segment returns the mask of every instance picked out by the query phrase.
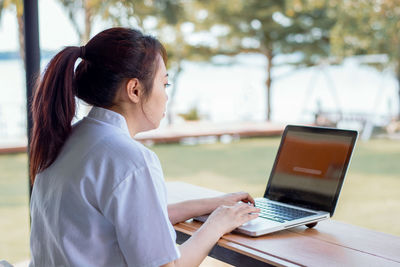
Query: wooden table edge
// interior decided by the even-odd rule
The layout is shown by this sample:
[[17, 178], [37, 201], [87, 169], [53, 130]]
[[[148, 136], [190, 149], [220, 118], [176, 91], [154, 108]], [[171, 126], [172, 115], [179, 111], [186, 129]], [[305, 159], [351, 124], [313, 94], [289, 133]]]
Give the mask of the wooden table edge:
[[[267, 264], [271, 266], [289, 266], [293, 267], [298, 266], [303, 266], [303, 265], [286, 260], [256, 249], [240, 244], [236, 242], [224, 239], [224, 237], [222, 237], [213, 248], [214, 250], [217, 246], [224, 248], [233, 252], [253, 259], [259, 262], [263, 267]], [[187, 225], [188, 224], [183, 223], [185, 222], [174, 225], [174, 229], [176, 230], [177, 234], [179, 233], [187, 235], [186, 241], [198, 228]], [[218, 259], [220, 259], [214, 255], [210, 252], [209, 256]], [[256, 266], [255, 264], [250, 266]]]

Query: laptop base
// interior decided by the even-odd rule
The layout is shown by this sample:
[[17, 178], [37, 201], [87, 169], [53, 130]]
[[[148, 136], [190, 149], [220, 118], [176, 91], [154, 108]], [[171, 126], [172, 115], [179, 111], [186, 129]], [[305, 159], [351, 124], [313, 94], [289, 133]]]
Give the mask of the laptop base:
[[317, 224], [319, 222], [313, 222], [315, 223], [306, 224], [305, 226], [311, 229], [312, 228], [314, 228]]

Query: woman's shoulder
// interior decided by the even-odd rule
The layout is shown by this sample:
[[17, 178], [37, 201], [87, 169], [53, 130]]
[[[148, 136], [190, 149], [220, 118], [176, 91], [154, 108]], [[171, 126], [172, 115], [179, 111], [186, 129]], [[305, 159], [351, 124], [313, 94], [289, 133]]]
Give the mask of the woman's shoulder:
[[109, 158], [123, 160], [126, 164], [133, 165], [137, 168], [139, 168], [145, 165], [159, 164], [158, 158], [155, 153], [141, 143], [133, 139], [130, 136], [123, 134], [119, 135], [109, 136], [102, 141], [100, 145], [105, 154], [107, 154]]
[[129, 133], [117, 127], [94, 120], [90, 120], [90, 118], [85, 118], [73, 126], [73, 133], [71, 137], [71, 143], [74, 147], [78, 146], [87, 151], [92, 156], [96, 155], [104, 160], [122, 160], [121, 163], [126, 162], [133, 162], [134, 165], [143, 164], [151, 159], [156, 158], [156, 154], [139, 142], [131, 138]]

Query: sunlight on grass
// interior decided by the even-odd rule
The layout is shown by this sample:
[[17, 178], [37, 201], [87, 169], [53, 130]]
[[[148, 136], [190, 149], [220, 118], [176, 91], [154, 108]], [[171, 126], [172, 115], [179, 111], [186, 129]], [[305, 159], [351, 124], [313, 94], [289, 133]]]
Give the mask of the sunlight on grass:
[[4, 155], [0, 156], [0, 212], [1, 216], [0, 225], [0, 259], [5, 259], [12, 263], [28, 259], [29, 257], [29, 216], [28, 197], [27, 162], [27, 158], [25, 154], [20, 154], [16, 155]]
[[400, 229], [397, 224], [400, 220], [400, 176], [395, 176], [370, 175], [351, 172], [347, 176], [334, 217], [334, 219], [353, 224], [367, 228], [400, 236]]

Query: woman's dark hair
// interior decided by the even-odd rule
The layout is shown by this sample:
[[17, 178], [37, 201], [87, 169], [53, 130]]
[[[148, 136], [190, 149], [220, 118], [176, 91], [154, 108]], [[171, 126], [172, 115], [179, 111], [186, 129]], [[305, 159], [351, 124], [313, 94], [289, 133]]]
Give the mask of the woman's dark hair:
[[[106, 108], [112, 106], [118, 89], [130, 78], [137, 78], [143, 86], [143, 98], [150, 96], [155, 74], [158, 64], [158, 54], [162, 57], [166, 63], [166, 50], [158, 40], [150, 36], [144, 35], [138, 30], [117, 27], [106, 30], [96, 35], [84, 47], [66, 47], [51, 60], [36, 88], [33, 99], [32, 106], [33, 127], [30, 148], [30, 176], [33, 185], [36, 174], [44, 170], [54, 162], [71, 131], [71, 123], [76, 110], [75, 96], [83, 100], [90, 105]], [[75, 69], [75, 62], [79, 57], [83, 59]]]

